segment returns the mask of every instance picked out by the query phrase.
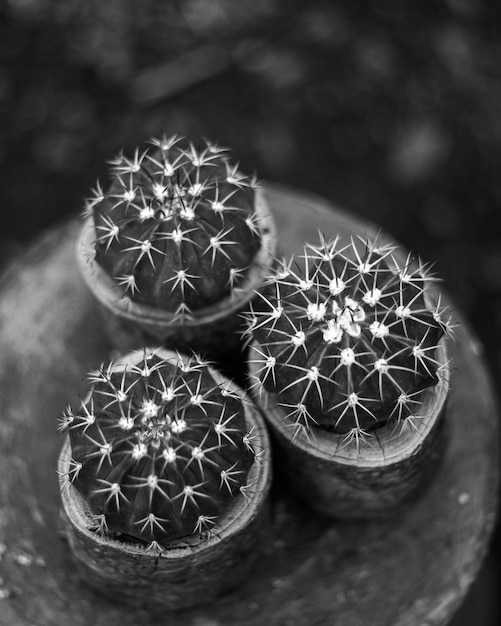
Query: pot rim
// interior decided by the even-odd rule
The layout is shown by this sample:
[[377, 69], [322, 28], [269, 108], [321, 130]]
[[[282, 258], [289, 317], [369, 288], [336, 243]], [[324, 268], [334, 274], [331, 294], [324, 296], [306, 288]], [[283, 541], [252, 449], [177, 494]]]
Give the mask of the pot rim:
[[[247, 484], [253, 487], [245, 494], [239, 493], [225, 512], [215, 523], [216, 532], [195, 542], [176, 540], [170, 545], [161, 545], [160, 557], [176, 561], [193, 556], [200, 552], [208, 550], [224, 541], [229, 541], [233, 535], [242, 531], [258, 516], [270, 490], [272, 469], [271, 464], [271, 448], [265, 423], [258, 409], [247, 394], [235, 383], [213, 368], [208, 367], [216, 383], [225, 385], [231, 392], [239, 395], [243, 401], [246, 423], [257, 437], [255, 459], [249, 471]], [[78, 531], [93, 543], [112, 551], [135, 558], [158, 558], [159, 555], [151, 551], [151, 547], [145, 544], [130, 542], [98, 534], [88, 527], [92, 516], [83, 497], [66, 478], [71, 457], [71, 443], [67, 435], [58, 459], [58, 470], [62, 503], [67, 518]], [[137, 350], [115, 360], [118, 368], [132, 362], [132, 355], [142, 356], [145, 350]], [[173, 351], [160, 348], [153, 351], [163, 358], [178, 359], [178, 354]]]
[[436, 356], [441, 366], [437, 369], [438, 382], [435, 386], [429, 387], [421, 392], [420, 397], [422, 412], [412, 428], [404, 428], [405, 420], [387, 423], [370, 432], [365, 441], [349, 441], [345, 434], [332, 433], [319, 427], [312, 426], [306, 434], [300, 430], [295, 429], [293, 424], [288, 423], [284, 409], [279, 406], [276, 395], [265, 390], [258, 378], [256, 364], [252, 363], [252, 353], [259, 344], [255, 340], [249, 347], [249, 372], [256, 385], [257, 390], [254, 395], [256, 402], [262, 407], [265, 417], [276, 431], [293, 446], [311, 455], [320, 461], [336, 463], [345, 466], [352, 466], [358, 469], [372, 469], [390, 466], [414, 457], [419, 451], [427, 437], [432, 435], [444, 413], [450, 385], [450, 368], [447, 356], [446, 338], [444, 336], [438, 344]]
[[261, 187], [256, 187], [254, 207], [262, 222], [262, 244], [255, 257], [243, 284], [230, 295], [214, 305], [197, 309], [184, 316], [152, 306], [135, 302], [127, 296], [124, 296], [115, 280], [101, 268], [95, 260], [95, 245], [96, 235], [92, 216], [85, 219], [76, 247], [76, 255], [78, 267], [85, 282], [99, 302], [112, 312], [124, 318], [143, 324], [162, 326], [196, 327], [202, 324], [215, 322], [240, 310], [252, 299], [275, 262], [277, 245], [276, 227], [263, 191]]

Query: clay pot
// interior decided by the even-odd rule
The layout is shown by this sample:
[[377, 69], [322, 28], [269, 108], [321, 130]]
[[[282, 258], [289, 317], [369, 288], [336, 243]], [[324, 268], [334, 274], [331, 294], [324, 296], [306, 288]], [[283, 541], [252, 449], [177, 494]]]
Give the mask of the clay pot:
[[[186, 608], [205, 602], [241, 583], [247, 576], [267, 539], [269, 519], [268, 498], [271, 482], [271, 454], [266, 427], [258, 410], [242, 390], [215, 371], [211, 370], [214, 380], [242, 399], [246, 426], [252, 434], [252, 447], [256, 454], [247, 476], [247, 488], [237, 493], [215, 522], [210, 533], [196, 533], [168, 542], [145, 544], [116, 534], [97, 532], [93, 515], [85, 498], [70, 480], [72, 451], [69, 437], [67, 437], [59, 457], [58, 471], [60, 476], [63, 527], [77, 567], [84, 581], [115, 601], [145, 608], [149, 610]], [[124, 363], [134, 364], [138, 352], [125, 356], [117, 365], [118, 371], [123, 371]], [[166, 351], [157, 351], [162, 356], [178, 356]]]
[[256, 188], [254, 194], [254, 206], [262, 234], [262, 244], [247, 273], [245, 280], [232, 295], [212, 305], [191, 311], [189, 315], [183, 317], [169, 311], [135, 302], [128, 297], [124, 297], [123, 292], [114, 279], [99, 266], [95, 259], [95, 243], [96, 235], [93, 217], [87, 218], [77, 243], [76, 253], [79, 270], [85, 282], [101, 306], [104, 323], [113, 346], [124, 352], [149, 345], [161, 345], [167, 348], [183, 351], [193, 350], [214, 360], [229, 360], [241, 351], [241, 334], [244, 329], [240, 314], [260, 289], [274, 267], [277, 250], [277, 241], [274, 222], [262, 189]]
[[[445, 341], [439, 342], [436, 357], [441, 366], [437, 372], [439, 383], [420, 392], [419, 418], [407, 424], [405, 420], [395, 423], [390, 422], [378, 427], [364, 440], [347, 440], [345, 435], [332, 433], [324, 429], [312, 426], [306, 434], [287, 421], [284, 410], [278, 404], [275, 395], [266, 391], [262, 385], [255, 387], [254, 400], [261, 408], [277, 442], [277, 464], [288, 488], [319, 513], [337, 519], [368, 519], [392, 517], [415, 499], [426, 486], [436, 471], [443, 452], [446, 402], [449, 388], [449, 374]], [[252, 353], [260, 347], [254, 343], [249, 350], [250, 375], [257, 381], [257, 373]]]

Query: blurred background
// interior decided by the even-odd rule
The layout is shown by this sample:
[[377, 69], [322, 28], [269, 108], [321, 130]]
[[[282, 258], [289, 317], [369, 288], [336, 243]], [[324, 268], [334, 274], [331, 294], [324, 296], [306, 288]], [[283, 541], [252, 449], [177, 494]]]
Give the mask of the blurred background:
[[[0, 0], [0, 206], [3, 217], [0, 233], [0, 269], [25, 249], [41, 232], [78, 213], [97, 177], [105, 180], [106, 162], [123, 146], [128, 149], [161, 132], [204, 136], [233, 148], [244, 172], [257, 172], [261, 178], [309, 190], [375, 222], [408, 247], [430, 261], [483, 342], [494, 382], [501, 377], [501, 9], [496, 2], [476, 0], [385, 1], [329, 0]], [[453, 624], [487, 626], [499, 624], [501, 602], [499, 598], [501, 543], [497, 530], [486, 563]]]

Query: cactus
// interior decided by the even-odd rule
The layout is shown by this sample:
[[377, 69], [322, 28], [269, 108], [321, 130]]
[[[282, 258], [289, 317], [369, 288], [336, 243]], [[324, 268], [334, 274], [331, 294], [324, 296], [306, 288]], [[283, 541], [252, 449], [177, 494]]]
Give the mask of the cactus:
[[379, 240], [353, 239], [344, 247], [338, 238], [329, 242], [321, 238], [319, 245], [305, 245], [302, 268], [298, 263], [285, 263], [247, 317], [249, 322], [248, 341], [255, 340], [250, 358], [254, 385], [274, 394], [287, 422], [294, 428], [296, 434], [308, 435], [313, 427], [342, 435], [346, 441], [367, 441], [371, 433], [384, 424], [395, 423], [404, 428], [413, 426], [419, 418], [420, 400], [423, 390], [437, 384], [439, 371], [445, 365], [437, 360], [436, 349], [442, 337], [450, 333], [452, 326], [440, 301], [430, 306], [429, 285], [435, 280], [426, 266], [409, 256], [403, 261], [396, 260], [402, 256], [395, 247], [380, 244]]
[[107, 365], [89, 375], [89, 394], [77, 410], [67, 409], [61, 419], [61, 429], [68, 434], [71, 445], [71, 457], [65, 477], [84, 498], [91, 513], [93, 529], [102, 533], [157, 548], [178, 541], [187, 542], [216, 533], [218, 519], [227, 512], [232, 502], [240, 494], [247, 498], [253, 487], [248, 482], [248, 470], [260, 456], [252, 431], [246, 423], [242, 398], [229, 383], [224, 381], [197, 356], [174, 356], [162, 358], [162, 353], [144, 350], [140, 356]]
[[257, 181], [240, 173], [238, 166], [230, 162], [227, 150], [204, 140], [199, 147], [184, 137], [163, 137], [152, 139], [150, 145], [128, 158], [122, 154], [112, 161], [111, 184], [105, 192], [99, 184], [86, 204], [85, 215], [93, 217], [95, 229], [95, 262], [113, 279], [115, 288], [121, 292], [124, 301], [155, 307], [172, 313], [175, 319], [190, 320], [193, 314], [225, 299], [238, 300], [245, 289], [250, 270], [263, 244], [262, 239], [269, 231], [269, 216], [264, 217], [256, 208]]

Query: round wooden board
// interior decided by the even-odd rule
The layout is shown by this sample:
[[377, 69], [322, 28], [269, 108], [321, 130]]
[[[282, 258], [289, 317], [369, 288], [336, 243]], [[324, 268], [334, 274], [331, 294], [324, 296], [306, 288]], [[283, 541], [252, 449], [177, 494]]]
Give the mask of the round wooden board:
[[[452, 350], [454, 372], [447, 416], [448, 439], [444, 460], [427, 492], [399, 518], [385, 523], [337, 523], [318, 517], [287, 496], [283, 485], [274, 485], [272, 531], [267, 549], [244, 586], [200, 609], [178, 614], [156, 614], [134, 611], [106, 600], [77, 578], [67, 546], [59, 531], [59, 496], [56, 463], [62, 438], [56, 434], [56, 418], [68, 403], [77, 400], [85, 372], [109, 357], [109, 349], [97, 308], [77, 272], [73, 248], [78, 225], [71, 223], [51, 232], [7, 270], [0, 287], [0, 623], [10, 626], [132, 626], [175, 625], [192, 626], [277, 625], [418, 626], [447, 623], [480, 567], [495, 520], [498, 479], [498, 440], [497, 409], [479, 345], [463, 325]], [[354, 231], [357, 235], [371, 232], [373, 228], [337, 210], [320, 199], [281, 188], [268, 188], [267, 195], [275, 214], [284, 254], [301, 253], [303, 240], [317, 241], [319, 230], [329, 237]]]

